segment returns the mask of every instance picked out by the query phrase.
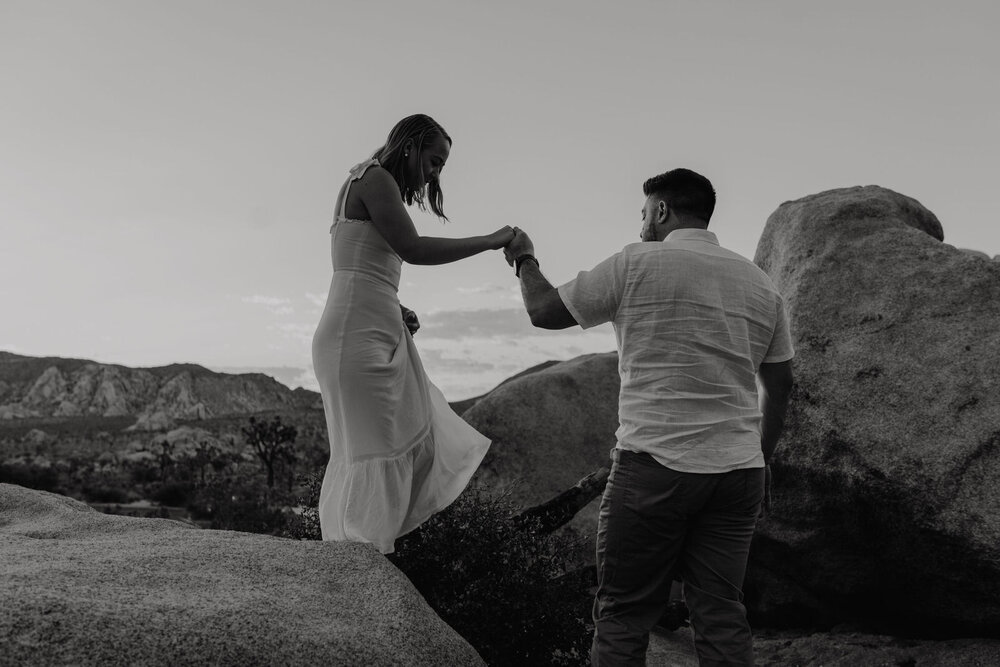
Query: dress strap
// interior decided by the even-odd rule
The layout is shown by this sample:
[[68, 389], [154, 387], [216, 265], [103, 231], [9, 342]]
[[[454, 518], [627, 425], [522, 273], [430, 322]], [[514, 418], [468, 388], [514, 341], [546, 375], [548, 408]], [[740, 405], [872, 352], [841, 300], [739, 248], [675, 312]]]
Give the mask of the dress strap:
[[351, 186], [355, 180], [360, 180], [369, 167], [379, 165], [378, 158], [370, 158], [370, 159], [358, 164], [351, 168], [350, 172], [350, 177], [342, 198], [341, 207], [338, 216], [339, 219], [346, 219], [346, 203]]

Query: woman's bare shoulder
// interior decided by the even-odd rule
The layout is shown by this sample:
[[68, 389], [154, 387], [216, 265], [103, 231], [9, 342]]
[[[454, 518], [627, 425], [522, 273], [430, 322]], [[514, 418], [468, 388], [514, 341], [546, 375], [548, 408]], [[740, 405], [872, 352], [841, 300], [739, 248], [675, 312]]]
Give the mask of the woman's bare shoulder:
[[[395, 202], [400, 200], [400, 190], [398, 184], [390, 172], [377, 164], [368, 169], [355, 184], [357, 194], [361, 201], [368, 205], [378, 202], [390, 201]], [[356, 191], [352, 187], [352, 194]]]
[[338, 207], [348, 186], [345, 216], [349, 219], [371, 220], [371, 206], [379, 208], [382, 203], [399, 199], [399, 189], [395, 180], [389, 172], [379, 165], [375, 164], [367, 168], [363, 174], [355, 181], [352, 177], [347, 180], [342, 187], [338, 199]]
[[385, 168], [378, 164], [374, 164], [365, 171], [357, 182], [363, 189], [376, 191], [384, 189], [393, 189], [398, 190], [398, 186], [394, 178]]

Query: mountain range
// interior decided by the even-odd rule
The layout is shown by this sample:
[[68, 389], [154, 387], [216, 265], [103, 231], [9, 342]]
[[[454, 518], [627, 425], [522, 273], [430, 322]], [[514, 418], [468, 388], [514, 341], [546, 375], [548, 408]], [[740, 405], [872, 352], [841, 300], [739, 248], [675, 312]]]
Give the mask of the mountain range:
[[215, 372], [195, 364], [177, 364], [147, 368], [134, 368], [85, 360], [54, 357], [31, 357], [0, 351], [0, 420], [87, 417], [136, 417], [136, 428], [149, 428], [176, 419], [200, 419], [277, 410], [322, 409], [319, 393], [300, 388], [293, 390], [262, 373], [230, 374]]

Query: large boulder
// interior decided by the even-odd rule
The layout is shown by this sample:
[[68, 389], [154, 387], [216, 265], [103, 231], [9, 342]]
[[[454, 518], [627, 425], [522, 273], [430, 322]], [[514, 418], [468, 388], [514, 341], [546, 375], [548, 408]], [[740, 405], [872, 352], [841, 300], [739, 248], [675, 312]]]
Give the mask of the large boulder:
[[1000, 263], [945, 245], [939, 220], [915, 200], [875, 186], [833, 190], [783, 204], [769, 217], [755, 258], [786, 298], [796, 349], [796, 381], [785, 432], [774, 460], [774, 512], [760, 524], [752, 553], [747, 586], [749, 604], [758, 620], [824, 622], [855, 617], [907, 634], [1000, 634]]
[[[514, 486], [513, 497], [524, 507], [539, 504], [568, 489], [587, 474], [609, 463], [609, 455], [616, 442], [618, 397], [620, 382], [617, 370], [618, 354], [613, 352], [585, 355], [566, 361], [544, 366], [530, 373], [507, 380], [463, 413], [463, 418], [494, 442], [473, 480], [500, 487]], [[571, 524], [574, 531], [587, 541], [580, 551], [585, 554], [592, 554], [597, 514], [599, 503], [598, 498], [581, 510]]]
[[299, 541], [237, 532], [201, 530], [167, 519], [139, 519], [101, 514], [70, 498], [0, 483], [0, 663], [32, 665], [178, 664], [227, 665], [285, 664], [364, 665], [483, 665], [475, 650], [434, 614], [407, 579], [369, 544]]

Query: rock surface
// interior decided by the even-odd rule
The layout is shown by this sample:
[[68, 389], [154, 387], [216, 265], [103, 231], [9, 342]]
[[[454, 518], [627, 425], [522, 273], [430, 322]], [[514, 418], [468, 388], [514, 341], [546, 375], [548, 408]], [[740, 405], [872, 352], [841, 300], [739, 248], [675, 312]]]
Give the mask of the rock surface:
[[[1000, 640], [980, 639], [956, 639], [944, 641], [915, 640], [881, 635], [873, 635], [847, 631], [804, 634], [765, 632], [754, 636], [755, 664], [762, 666], [784, 667], [792, 664], [798, 667], [916, 666], [925, 667], [983, 667], [1000, 664]], [[656, 664], [650, 661], [650, 667]]]
[[[754, 646], [755, 664], [764, 667], [811, 667], [905, 666], [938, 667], [984, 667], [1000, 664], [1000, 639], [957, 639], [940, 641], [918, 640], [882, 635], [874, 635], [838, 628], [831, 632], [800, 633], [785, 631], [754, 631]], [[683, 628], [670, 632], [657, 628], [652, 632], [646, 657], [648, 667], [694, 667], [698, 665], [690, 628]]]
[[892, 630], [929, 635], [1000, 635], [1000, 264], [944, 244], [940, 222], [914, 199], [872, 186], [829, 191], [784, 204], [768, 219], [755, 260], [770, 275], [786, 299], [796, 348], [796, 383], [785, 434], [774, 460], [774, 513], [758, 527], [747, 584], [748, 603], [764, 622], [834, 622], [842, 618], [862, 618]]
[[[474, 479], [493, 486], [506, 487], [517, 483], [512, 497], [525, 508], [546, 501], [572, 486], [583, 477], [596, 469], [609, 464], [609, 454], [616, 441], [618, 392], [620, 384], [617, 368], [617, 352], [586, 355], [544, 367], [540, 370], [508, 380], [480, 399], [461, 416], [494, 442]], [[571, 524], [577, 534], [593, 539], [599, 502], [598, 498], [579, 512]], [[594, 550], [591, 540], [582, 547], [588, 554]]]
[[406, 578], [371, 546], [352, 543], [298, 541], [244, 533], [193, 529], [176, 521], [104, 515], [66, 497], [0, 483], [0, 660], [2, 664], [35, 665], [177, 664], [230, 665], [282, 664], [367, 665], [483, 665], [475, 651], [431, 611]]

